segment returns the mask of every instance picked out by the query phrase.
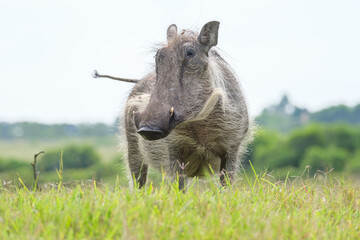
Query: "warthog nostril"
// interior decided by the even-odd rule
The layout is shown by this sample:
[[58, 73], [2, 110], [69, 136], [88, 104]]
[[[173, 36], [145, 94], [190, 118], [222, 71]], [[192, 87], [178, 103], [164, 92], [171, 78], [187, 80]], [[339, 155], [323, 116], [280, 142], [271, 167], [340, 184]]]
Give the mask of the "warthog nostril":
[[156, 140], [160, 139], [164, 137], [164, 133], [159, 127], [155, 126], [143, 126], [136, 132], [139, 133], [144, 139], [149, 140]]

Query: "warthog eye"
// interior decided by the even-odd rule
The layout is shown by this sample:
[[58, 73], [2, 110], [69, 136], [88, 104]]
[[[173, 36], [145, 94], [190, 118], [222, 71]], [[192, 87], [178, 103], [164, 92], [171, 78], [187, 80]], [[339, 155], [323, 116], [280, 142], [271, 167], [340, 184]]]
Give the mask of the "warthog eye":
[[186, 56], [189, 57], [193, 57], [195, 55], [195, 51], [192, 49], [188, 49], [186, 52]]
[[163, 62], [165, 58], [164, 54], [159, 54], [158, 59], [159, 62]]

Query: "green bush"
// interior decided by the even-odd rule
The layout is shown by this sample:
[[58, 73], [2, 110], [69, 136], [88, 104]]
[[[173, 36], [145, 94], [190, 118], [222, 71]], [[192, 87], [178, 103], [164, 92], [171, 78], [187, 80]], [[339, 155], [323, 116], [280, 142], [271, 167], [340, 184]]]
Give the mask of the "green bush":
[[355, 152], [355, 153], [349, 160], [345, 170], [348, 172], [353, 173], [360, 173], [360, 149]]
[[51, 150], [44, 154], [40, 162], [39, 160], [38, 166], [39, 170], [44, 171], [52, 171], [59, 168], [59, 164], [61, 157], [61, 152], [63, 151], [63, 165], [64, 169], [79, 168], [86, 168], [90, 166], [94, 165], [100, 162], [100, 158], [98, 154], [93, 147], [89, 146], [80, 146], [73, 145], [66, 147], [62, 150], [61, 149]]
[[[334, 167], [336, 171], [342, 171], [351, 159], [345, 159], [342, 165], [336, 165], [336, 160], [331, 160], [332, 158], [344, 156], [344, 151], [349, 156], [360, 149], [360, 132], [359, 128], [342, 124], [328, 125], [313, 124], [306, 127], [297, 129], [285, 136], [267, 130], [263, 130], [256, 136], [255, 140], [251, 146], [251, 152], [247, 160], [252, 162], [256, 169], [261, 169], [276, 170], [282, 168], [291, 167], [295, 168], [304, 167], [304, 159], [311, 162], [313, 166], [323, 170], [326, 167]], [[314, 157], [323, 159], [318, 163], [311, 158], [316, 158]], [[329, 158], [327, 163], [323, 158], [326, 154]], [[331, 155], [335, 150], [340, 152]], [[359, 163], [356, 162], [352, 163], [354, 166]], [[321, 154], [330, 150], [330, 153]], [[309, 150], [315, 147], [316, 150]]]
[[308, 127], [301, 129], [296, 130], [291, 133], [286, 143], [286, 144], [282, 147], [293, 154], [287, 155], [288, 159], [283, 160], [283, 162], [287, 162], [289, 166], [299, 167], [302, 159], [307, 149], [317, 146], [320, 147], [324, 147], [326, 144], [326, 137], [324, 132], [321, 126], [317, 125], [313, 125]]
[[17, 159], [10, 159], [4, 160], [0, 159], [0, 172], [15, 170], [26, 168], [31, 168], [30, 164], [19, 160]]
[[268, 170], [272, 170], [285, 167], [299, 167], [305, 152], [308, 148], [315, 146], [320, 146], [322, 147], [326, 145], [326, 137], [322, 128], [318, 125], [314, 125], [308, 127], [295, 130], [285, 138], [281, 138], [279, 134], [265, 130], [255, 138], [253, 145], [253, 152], [250, 159], [254, 164], [257, 169], [262, 168], [267, 168]]
[[302, 168], [305, 168], [307, 166], [311, 166], [313, 173], [317, 170], [328, 171], [333, 168], [336, 171], [343, 171], [348, 161], [350, 156], [349, 152], [344, 149], [333, 146], [323, 148], [315, 146], [306, 150], [304, 157], [301, 163]]
[[5, 163], [0, 157], [0, 172], [5, 171]]
[[334, 145], [340, 148], [346, 149], [346, 150], [350, 152], [354, 152], [360, 145], [360, 131], [357, 129], [348, 125], [338, 124], [335, 125], [324, 127], [324, 130], [326, 138], [326, 143], [329, 147], [329, 145]]
[[270, 131], [264, 130], [260, 130], [260, 132], [256, 135], [255, 139], [250, 148], [250, 153], [248, 157], [248, 161], [251, 161], [256, 170], [261, 170], [265, 169], [272, 170], [279, 167], [288, 165], [288, 160], [293, 153], [292, 151], [288, 151], [288, 148], [282, 147], [285, 143], [283, 138], [277, 133]]

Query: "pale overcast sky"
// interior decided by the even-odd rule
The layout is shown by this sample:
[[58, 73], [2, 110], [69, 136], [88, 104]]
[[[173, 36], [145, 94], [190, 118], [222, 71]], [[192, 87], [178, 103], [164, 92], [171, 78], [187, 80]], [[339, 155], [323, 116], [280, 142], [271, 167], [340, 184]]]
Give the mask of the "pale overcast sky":
[[360, 1], [318, 1], [314, 0], [292, 1], [194, 1], [68, 1], [30, 1], [0, 0], [0, 121], [37, 121], [46, 123], [113, 122], [123, 107], [128, 93], [133, 85], [105, 79], [91, 79], [91, 71], [96, 68], [100, 73], [132, 78], [140, 78], [151, 70], [154, 59], [152, 50], [154, 45], [165, 40], [167, 27], [174, 22], [180, 28], [192, 28], [199, 31], [207, 21], [218, 20], [220, 24], [218, 47], [226, 53], [224, 57], [230, 62], [240, 78], [252, 116], [259, 114], [263, 108], [280, 100], [282, 94], [287, 93], [295, 104], [308, 108], [313, 111], [334, 104], [344, 104], [353, 105], [360, 102]]

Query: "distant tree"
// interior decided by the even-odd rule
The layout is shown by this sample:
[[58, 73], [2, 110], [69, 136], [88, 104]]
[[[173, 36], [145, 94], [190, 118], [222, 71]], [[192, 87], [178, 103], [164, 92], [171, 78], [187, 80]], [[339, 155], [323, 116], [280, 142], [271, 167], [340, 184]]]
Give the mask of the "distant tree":
[[263, 110], [263, 112], [255, 119], [258, 124], [267, 128], [274, 131], [287, 132], [304, 125], [308, 122], [309, 114], [307, 110], [295, 106], [290, 102], [288, 96], [284, 95], [279, 103], [275, 105], [271, 105], [271, 106]]
[[343, 105], [338, 105], [340, 106], [335, 106], [316, 112], [311, 115], [311, 120], [313, 121], [330, 123], [337, 122], [348, 122], [351, 118], [351, 111], [347, 106]]
[[333, 106], [313, 113], [309, 113], [307, 109], [297, 107], [291, 103], [288, 97], [284, 95], [279, 103], [264, 109], [262, 113], [256, 118], [258, 124], [274, 131], [287, 132], [314, 122], [323, 123], [337, 123], [360, 124], [360, 104], [352, 108], [344, 105]]

